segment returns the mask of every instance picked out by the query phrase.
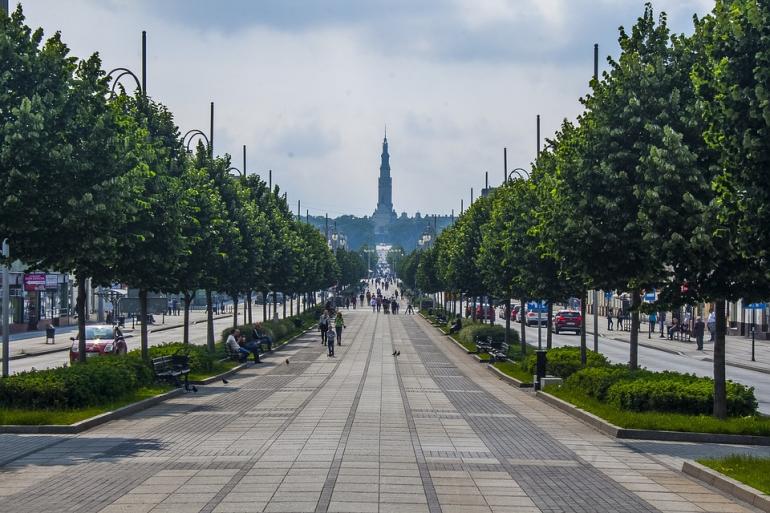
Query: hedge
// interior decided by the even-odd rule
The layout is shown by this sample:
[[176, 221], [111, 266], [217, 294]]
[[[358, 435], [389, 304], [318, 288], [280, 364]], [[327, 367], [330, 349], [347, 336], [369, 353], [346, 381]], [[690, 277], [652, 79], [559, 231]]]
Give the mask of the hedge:
[[[491, 338], [494, 343], [498, 344], [503, 342], [505, 338], [505, 329], [503, 326], [488, 324], [466, 322], [456, 336], [461, 343], [470, 344], [475, 344], [476, 340], [480, 338], [482, 339]], [[511, 329], [509, 332], [509, 345], [519, 344], [519, 333], [515, 330]]]
[[[547, 351], [547, 365], [546, 370], [547, 374], [559, 377], [566, 379], [585, 367], [581, 363], [579, 347], [560, 347], [558, 348], [553, 348]], [[586, 352], [586, 367], [604, 367], [609, 366], [609, 362], [604, 355], [588, 350]], [[530, 355], [525, 363], [530, 374], [534, 375], [536, 371], [536, 355]]]
[[42, 409], [69, 409], [93, 406], [113, 401], [128, 393], [153, 383], [154, 377], [153, 370], [134, 354], [117, 357], [101, 357], [88, 360], [84, 363], [50, 369], [24, 372], [0, 379], [0, 405], [7, 408]]
[[[317, 306], [307, 310], [298, 316], [276, 320], [270, 320], [262, 322], [263, 330], [273, 339], [273, 343], [276, 344], [287, 338], [312, 325], [317, 322], [323, 310], [323, 306]], [[240, 325], [236, 327], [247, 340], [251, 339], [254, 324], [248, 325]], [[227, 328], [221, 332], [221, 342], [225, 343], [232, 329], [233, 328]]]
[[[210, 353], [205, 345], [201, 345], [185, 344], [181, 342], [173, 342], [150, 347], [148, 349], [150, 358], [173, 355], [179, 353], [184, 353], [189, 357], [188, 364], [192, 373], [212, 371], [217, 360], [225, 357], [223, 346], [217, 346], [214, 353]], [[134, 350], [129, 353], [140, 355], [139, 350]]]
[[[670, 371], [654, 372], [645, 369], [633, 371], [624, 366], [616, 365], [606, 367], [586, 368], [575, 373], [566, 380], [565, 387], [579, 391], [622, 410], [641, 412], [652, 411], [691, 414], [710, 414], [713, 409], [713, 379]], [[758, 407], [753, 388], [732, 382], [727, 382], [728, 416], [743, 416], [755, 414]]]

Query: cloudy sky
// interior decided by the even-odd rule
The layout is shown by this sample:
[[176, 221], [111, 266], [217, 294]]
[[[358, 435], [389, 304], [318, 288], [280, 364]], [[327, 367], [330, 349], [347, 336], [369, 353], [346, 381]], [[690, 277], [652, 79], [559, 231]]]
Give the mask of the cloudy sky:
[[[632, 25], [644, 8], [641, 0], [71, 0], [27, 0], [22, 2], [29, 25], [43, 27], [48, 35], [59, 29], [76, 56], [100, 52], [106, 69], [121, 66], [140, 72], [140, 32], [148, 31], [148, 93], [171, 108], [181, 129], [208, 128], [209, 101], [216, 102], [215, 152], [234, 154], [235, 165], [240, 166], [242, 144], [248, 145], [248, 171], [263, 174], [272, 168], [274, 180], [286, 191], [293, 206], [299, 198], [312, 213], [370, 215], [376, 205], [378, 167], [384, 124], [388, 126], [395, 209], [413, 214], [458, 211], [462, 197], [467, 205], [471, 187], [478, 193], [489, 170], [491, 185], [503, 179], [502, 148], [508, 146], [509, 166], [527, 167], [536, 152], [535, 116], [541, 114], [543, 137], [549, 136], [565, 117], [572, 118], [579, 113], [578, 98], [586, 92], [592, 69], [592, 45], [599, 42], [602, 67], [605, 55], [617, 55], [617, 27]], [[656, 0], [654, 7], [667, 12], [674, 31], [690, 32], [692, 14], [704, 14], [714, 3], [710, 0]]]

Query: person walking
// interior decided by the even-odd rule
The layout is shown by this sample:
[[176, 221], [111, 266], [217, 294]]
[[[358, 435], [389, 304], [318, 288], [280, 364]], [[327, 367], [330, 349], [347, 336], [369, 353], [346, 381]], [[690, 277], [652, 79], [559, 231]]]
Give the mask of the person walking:
[[617, 311], [617, 329], [620, 331], [624, 330], [624, 321], [623, 308], [619, 307]]
[[652, 333], [654, 332], [656, 327], [657, 321], [657, 317], [656, 312], [652, 312], [649, 314], [648, 321], [648, 338], [651, 338]]
[[335, 329], [337, 341], [337, 345], [341, 345], [341, 337], [343, 328], [346, 328], [343, 317], [341, 312], [337, 312], [334, 323], [335, 325]]
[[661, 311], [660, 313], [659, 311], [658, 321], [660, 328], [660, 338], [665, 338], [664, 335], [664, 330], [666, 323], [666, 313], [665, 311]]
[[715, 311], [711, 311], [707, 319], [707, 326], [710, 336], [709, 342], [714, 342], [716, 333], [716, 324]]
[[700, 316], [696, 320], [693, 327], [693, 333], [696, 339], [697, 350], [702, 351], [703, 349], [705, 324]]
[[370, 304], [372, 308], [373, 313], [375, 313], [376, 312], [377, 304], [376, 298], [372, 297], [370, 301]]
[[319, 329], [321, 333], [321, 341], [322, 345], [326, 344], [329, 325], [329, 317], [328, 310], [324, 310], [319, 320]]
[[327, 341], [326, 343], [328, 352], [327, 355], [329, 357], [334, 357], [335, 355], [334, 349], [335, 341], [335, 331], [330, 329], [327, 333]]
[[607, 316], [607, 327], [608, 331], [613, 331], [613, 310], [611, 306], [609, 306], [608, 305], [606, 314]]

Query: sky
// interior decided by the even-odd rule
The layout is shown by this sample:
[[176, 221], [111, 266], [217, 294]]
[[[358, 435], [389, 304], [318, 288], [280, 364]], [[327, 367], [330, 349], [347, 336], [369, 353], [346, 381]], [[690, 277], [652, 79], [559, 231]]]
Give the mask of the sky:
[[[215, 101], [215, 153], [233, 155], [234, 166], [242, 167], [242, 146], [247, 145], [247, 172], [267, 176], [268, 168], [295, 210], [298, 201], [313, 215], [371, 215], [375, 207], [383, 130], [387, 124], [395, 211], [413, 213], [459, 213], [461, 197], [467, 205], [473, 188], [477, 197], [488, 171], [490, 186], [503, 180], [503, 148], [507, 146], [509, 167], [529, 167], [536, 153], [536, 115], [540, 114], [542, 138], [551, 136], [564, 118], [573, 119], [581, 112], [579, 98], [586, 93], [593, 69], [593, 43], [600, 44], [600, 69], [605, 69], [607, 55], [618, 56], [618, 26], [631, 27], [644, 10], [642, 0], [67, 0], [27, 0], [22, 2], [28, 24], [51, 34], [58, 30], [75, 55], [82, 58], [99, 51], [105, 70], [122, 67], [141, 73], [141, 30], [148, 31], [147, 89], [150, 96], [170, 107], [182, 132], [195, 128], [209, 132], [209, 102]], [[713, 7], [713, 0], [659, 0], [652, 3], [656, 12], [665, 11], [673, 32], [690, 34], [693, 14], [703, 15]]]

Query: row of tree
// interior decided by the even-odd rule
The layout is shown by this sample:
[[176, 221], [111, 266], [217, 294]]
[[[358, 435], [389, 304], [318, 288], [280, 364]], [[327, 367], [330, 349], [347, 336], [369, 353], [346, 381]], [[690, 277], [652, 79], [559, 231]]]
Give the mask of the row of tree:
[[[189, 305], [195, 290], [204, 289], [211, 307], [212, 291], [222, 291], [234, 298], [258, 292], [310, 293], [330, 286], [341, 276], [337, 258], [347, 261], [344, 253], [335, 258], [318, 229], [295, 220], [277, 186], [271, 190], [259, 176], [233, 177], [229, 155], [215, 157], [211, 148], [199, 143], [194, 152], [187, 152], [171, 112], [163, 105], [145, 96], [141, 90], [131, 96], [120, 88], [114, 95], [97, 54], [83, 60], [72, 57], [58, 33], [44, 42], [42, 30], [27, 27], [20, 6], [10, 17], [0, 16], [0, 140], [0, 237], [11, 241], [13, 259], [20, 259], [31, 268], [74, 273], [78, 286], [77, 309], [81, 358], [85, 357], [86, 281], [89, 276], [96, 285], [122, 282], [139, 289], [141, 317], [146, 319], [148, 290], [181, 293], [185, 298], [185, 343], [188, 339]], [[208, 344], [212, 350], [214, 342], [212, 308], [208, 309]], [[147, 330], [144, 322], [141, 328], [142, 355], [147, 356]]]
[[[575, 122], [565, 121], [545, 151], [537, 157], [528, 180], [512, 180], [469, 207], [452, 227], [444, 231], [431, 249], [414, 256], [401, 269], [413, 272], [407, 279], [425, 291], [449, 290], [476, 296], [486, 292], [501, 298], [563, 300], [571, 296], [584, 298], [588, 289], [628, 291], [632, 299], [632, 325], [629, 365], [637, 368], [639, 312], [644, 310], [640, 293], [657, 288], [659, 300], [650, 309], [703, 302], [714, 303], [717, 331], [714, 352], [714, 416], [726, 416], [725, 367], [726, 301], [770, 298], [770, 77], [770, 4], [757, 0], [718, 0], [712, 12], [695, 22], [692, 36], [671, 35], [664, 13], [656, 18], [649, 4], [630, 32], [620, 29], [620, 58], [608, 59], [609, 69], [591, 82], [592, 92], [581, 100], [585, 109]], [[585, 329], [580, 342], [585, 355]]]

